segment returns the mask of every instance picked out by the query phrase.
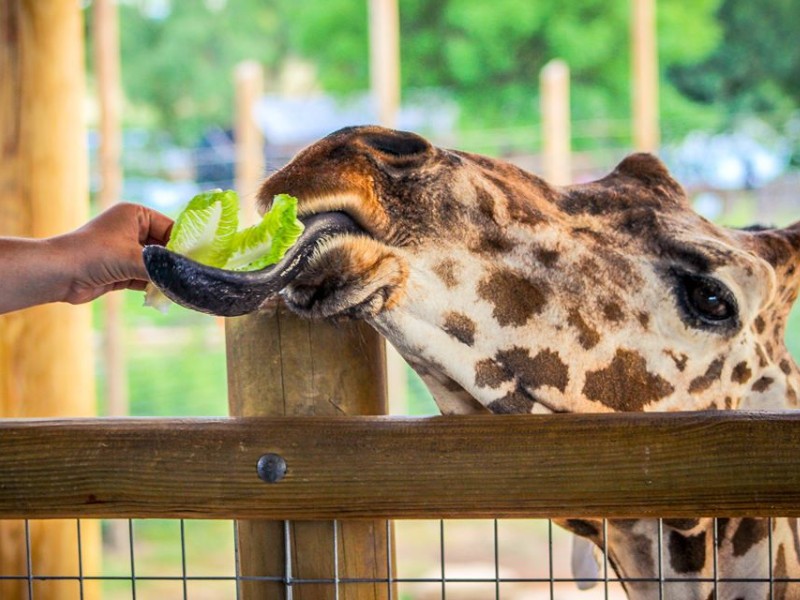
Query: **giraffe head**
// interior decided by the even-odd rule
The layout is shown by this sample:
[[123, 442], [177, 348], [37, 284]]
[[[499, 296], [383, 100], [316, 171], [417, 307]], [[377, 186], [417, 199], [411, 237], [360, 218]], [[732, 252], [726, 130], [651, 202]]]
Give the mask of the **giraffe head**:
[[[607, 176], [590, 184], [556, 187], [507, 163], [472, 154], [437, 148], [418, 135], [372, 127], [342, 129], [314, 144], [265, 181], [259, 195], [264, 209], [275, 194], [289, 193], [300, 198], [300, 214], [315, 221], [314, 232], [277, 271], [292, 276], [276, 285], [274, 272], [241, 276], [189, 265], [177, 283], [165, 283], [179, 300], [198, 281], [207, 282], [201, 298], [191, 303], [212, 312], [235, 314], [250, 310], [278, 289], [290, 309], [307, 318], [363, 318], [380, 331], [424, 378], [443, 413], [490, 411], [496, 413], [638, 411], [796, 407], [800, 375], [783, 341], [786, 318], [800, 286], [800, 223], [784, 229], [730, 230], [713, 225], [692, 211], [683, 190], [656, 158], [641, 153], [626, 158]], [[618, 572], [640, 575], [653, 563], [642, 562], [644, 540], [654, 541], [652, 526], [625, 523], [611, 526], [608, 539]], [[708, 521], [674, 528], [677, 540], [711, 539]], [[589, 522], [566, 525], [599, 544], [599, 530]], [[335, 223], [322, 235], [319, 223]]]
[[800, 386], [798, 371], [783, 345], [784, 325], [800, 283], [800, 223], [786, 229], [729, 230], [715, 226], [693, 212], [682, 189], [657, 159], [644, 153], [628, 157], [609, 175], [593, 183], [557, 188], [505, 162], [435, 147], [417, 135], [371, 127], [342, 129], [301, 152], [291, 163], [266, 180], [259, 196], [265, 209], [275, 193], [289, 192], [299, 197], [301, 216], [343, 212], [358, 224], [359, 231], [331, 237], [318, 244], [309, 262], [281, 292], [290, 309], [310, 318], [354, 317], [367, 320], [389, 339], [429, 384], [443, 412], [468, 412], [485, 408], [495, 412], [634, 411], [795, 407]]

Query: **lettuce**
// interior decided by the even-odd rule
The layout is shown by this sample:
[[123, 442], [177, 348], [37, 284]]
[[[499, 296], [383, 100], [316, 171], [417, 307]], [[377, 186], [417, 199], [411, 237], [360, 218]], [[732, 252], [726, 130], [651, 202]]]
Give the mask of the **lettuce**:
[[303, 224], [297, 220], [297, 199], [286, 194], [281, 194], [274, 197], [271, 210], [264, 215], [261, 222], [235, 234], [231, 246], [231, 252], [225, 265], [225, 269], [245, 271], [257, 270], [278, 262], [295, 242], [303, 231]]
[[232, 191], [213, 190], [196, 195], [176, 219], [166, 247], [174, 252], [182, 254], [198, 262], [220, 268], [224, 266], [232, 252], [232, 243], [238, 227], [239, 205], [237, 194]]
[[[261, 269], [278, 262], [296, 241], [304, 230], [303, 224], [297, 220], [297, 199], [287, 194], [281, 194], [274, 197], [272, 207], [262, 218], [261, 222], [238, 232], [239, 200], [234, 191], [213, 190], [195, 196], [177, 218], [166, 248], [206, 265], [231, 270], [248, 271]], [[166, 313], [169, 301], [152, 283], [145, 289], [145, 304]]]

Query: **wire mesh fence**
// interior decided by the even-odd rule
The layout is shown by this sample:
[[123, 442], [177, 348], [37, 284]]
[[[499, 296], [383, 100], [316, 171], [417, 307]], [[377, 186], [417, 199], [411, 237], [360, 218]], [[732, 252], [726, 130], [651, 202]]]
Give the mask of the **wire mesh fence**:
[[[702, 582], [718, 599], [724, 585], [747, 582], [767, 592], [766, 598], [774, 598], [777, 588], [799, 581], [776, 575], [770, 568], [756, 577], [721, 577], [717, 570], [718, 558], [717, 521], [714, 525], [713, 568], [710, 575], [699, 578], [666, 576], [664, 523], [660, 521], [656, 578], [619, 578], [604, 553], [597, 552], [598, 568], [595, 577], [577, 576], [570, 570], [571, 535], [549, 520], [498, 519], [492, 520], [440, 520], [387, 522], [387, 528], [393, 528], [395, 548], [387, 547], [385, 571], [378, 577], [352, 577], [342, 576], [340, 522], [332, 521], [331, 572], [327, 577], [304, 578], [293, 572], [293, 543], [289, 523], [284, 521], [284, 567], [282, 572], [243, 576], [236, 547], [236, 527], [232, 521], [174, 520], [126, 520], [127, 538], [116, 548], [108, 549], [101, 573], [84, 568], [81, 532], [82, 520], [75, 520], [77, 546], [63, 550], [78, 553], [78, 570], [74, 573], [34, 572], [32, 556], [37, 552], [29, 521], [24, 522], [25, 542], [21, 573], [0, 572], [0, 585], [17, 583], [16, 594], [7, 598], [50, 598], [46, 587], [53, 582], [74, 583], [70, 597], [84, 599], [86, 587], [100, 583], [103, 598], [111, 600], [186, 599], [241, 599], [243, 583], [256, 581], [273, 583], [285, 596], [317, 597], [317, 593], [303, 595], [304, 588], [318, 590], [319, 598], [354, 598], [354, 588], [369, 586], [380, 591], [377, 597], [401, 600], [557, 600], [620, 600], [626, 598], [625, 585], [652, 582], [654, 599], [679, 598], [669, 585]], [[772, 520], [768, 521], [769, 564], [774, 552]], [[608, 523], [603, 521], [604, 541]]]

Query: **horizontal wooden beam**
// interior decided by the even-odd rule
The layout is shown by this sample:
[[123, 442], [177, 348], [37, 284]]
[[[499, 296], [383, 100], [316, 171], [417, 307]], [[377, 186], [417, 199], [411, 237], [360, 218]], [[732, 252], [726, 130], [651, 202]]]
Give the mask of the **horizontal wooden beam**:
[[[660, 414], [435, 417], [419, 419], [368, 417], [316, 418], [22, 420], [0, 421], [0, 518], [111, 517], [281, 519], [489, 517], [800, 516], [800, 414], [674, 413]], [[260, 479], [256, 463], [266, 454], [275, 454], [286, 462], [285, 476], [273, 484]], [[280, 476], [274, 460], [266, 469]]]

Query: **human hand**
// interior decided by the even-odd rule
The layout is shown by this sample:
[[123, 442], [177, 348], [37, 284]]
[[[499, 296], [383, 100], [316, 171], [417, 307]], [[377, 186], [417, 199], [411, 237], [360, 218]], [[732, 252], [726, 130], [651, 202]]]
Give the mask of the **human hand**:
[[107, 292], [120, 289], [143, 290], [149, 280], [142, 257], [142, 246], [153, 244], [164, 245], [168, 241], [173, 221], [161, 213], [140, 205], [120, 203], [105, 211], [75, 231], [51, 240], [60, 250], [60, 254], [71, 263], [69, 284], [62, 299], [73, 304], [88, 302]]

